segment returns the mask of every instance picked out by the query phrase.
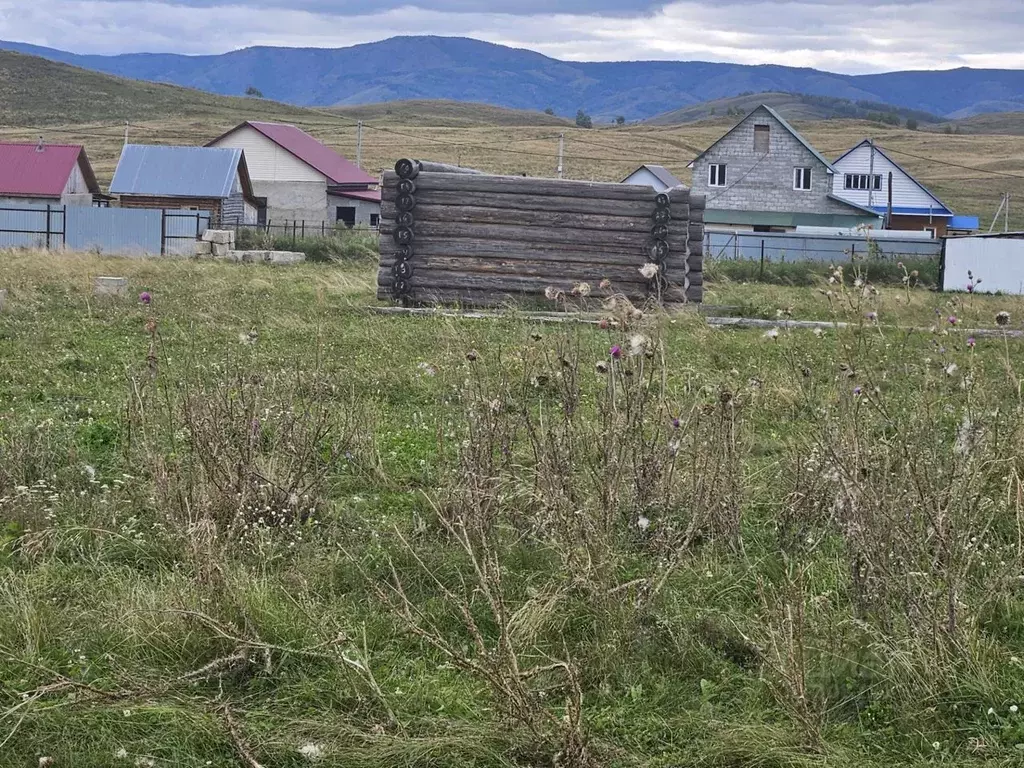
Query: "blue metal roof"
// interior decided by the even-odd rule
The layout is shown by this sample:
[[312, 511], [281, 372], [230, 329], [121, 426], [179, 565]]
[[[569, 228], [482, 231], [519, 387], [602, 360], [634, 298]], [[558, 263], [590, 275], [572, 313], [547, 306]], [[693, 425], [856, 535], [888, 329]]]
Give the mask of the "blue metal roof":
[[[893, 214], [900, 215], [930, 216], [939, 218], [952, 217], [954, 214], [949, 210], [943, 207], [935, 207], [931, 208], [918, 206], [895, 206], [891, 209]], [[873, 209], [880, 214], [885, 214], [888, 210], [887, 206], [873, 206]]]
[[947, 224], [948, 229], [965, 230], [978, 230], [980, 227], [979, 217], [966, 215], [954, 215]]
[[228, 198], [234, 188], [243, 156], [241, 149], [177, 146], [129, 145], [123, 148], [110, 188], [111, 194], [189, 197]]

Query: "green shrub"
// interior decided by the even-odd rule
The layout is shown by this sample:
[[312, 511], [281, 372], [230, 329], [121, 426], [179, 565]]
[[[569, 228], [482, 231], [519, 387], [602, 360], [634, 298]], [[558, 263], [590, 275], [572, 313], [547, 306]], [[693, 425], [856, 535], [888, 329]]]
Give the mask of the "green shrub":
[[[726, 279], [739, 282], [760, 282], [777, 285], [796, 286], [811, 286], [819, 283], [832, 273], [832, 265], [827, 262], [795, 261], [791, 262], [765, 262], [763, 270], [758, 260], [720, 260], [708, 259], [704, 264], [708, 281]], [[933, 286], [939, 284], [939, 261], [925, 258], [899, 260], [888, 258], [873, 259], [858, 260], [857, 264], [864, 272], [865, 278], [876, 284], [902, 284], [905, 275], [904, 267], [908, 273], [917, 272], [915, 284]]]
[[290, 233], [269, 233], [253, 229], [240, 229], [236, 235], [236, 245], [239, 249], [278, 250], [298, 251], [304, 253], [310, 262], [348, 262], [371, 261], [378, 257], [378, 236], [376, 232], [365, 228], [334, 229], [323, 235], [294, 236]]

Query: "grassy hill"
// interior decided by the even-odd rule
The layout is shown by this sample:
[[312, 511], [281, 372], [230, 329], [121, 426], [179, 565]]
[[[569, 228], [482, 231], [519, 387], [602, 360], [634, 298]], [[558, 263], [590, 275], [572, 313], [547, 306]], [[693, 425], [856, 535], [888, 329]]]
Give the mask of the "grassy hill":
[[761, 104], [771, 106], [787, 120], [864, 119], [882, 122], [884, 117], [892, 120], [898, 117], [904, 124], [907, 119], [916, 119], [919, 124], [938, 123], [943, 119], [928, 112], [870, 101], [827, 97], [798, 93], [772, 92], [742, 94], [738, 96], [713, 100], [686, 106], [651, 118], [643, 122], [652, 125], [678, 125], [721, 116], [743, 116]]
[[481, 103], [444, 100], [408, 100], [343, 107], [331, 107], [327, 111], [347, 118], [369, 122], [438, 127], [501, 126], [570, 126], [575, 124], [566, 119], [536, 111], [512, 109]]
[[944, 132], [952, 131], [968, 135], [1024, 135], [1024, 111], [1011, 112], [988, 113], [930, 126], [926, 130]]

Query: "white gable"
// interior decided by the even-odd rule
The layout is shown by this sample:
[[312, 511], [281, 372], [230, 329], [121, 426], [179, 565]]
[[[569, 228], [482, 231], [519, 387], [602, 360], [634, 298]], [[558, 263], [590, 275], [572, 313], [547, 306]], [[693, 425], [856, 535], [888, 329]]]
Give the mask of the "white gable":
[[[888, 183], [889, 173], [893, 173], [892, 190], [893, 209], [906, 208], [920, 209], [926, 214], [929, 207], [937, 212], [942, 209], [942, 203], [933, 197], [909, 175], [875, 148], [873, 160], [871, 146], [864, 142], [833, 164], [836, 169], [834, 180], [834, 194], [843, 199], [864, 206], [883, 208], [888, 205]], [[847, 189], [845, 183], [846, 174], [881, 176], [881, 189], [876, 190], [862, 189]]]
[[213, 143], [212, 146], [243, 149], [251, 181], [283, 181], [326, 182], [325, 176], [250, 126], [246, 125]]
[[81, 170], [80, 164], [76, 162], [64, 188], [63, 194], [83, 194], [89, 192], [88, 186]]
[[646, 167], [642, 167], [625, 179], [623, 183], [632, 185], [649, 186], [653, 187], [656, 191], [661, 192], [669, 188]]

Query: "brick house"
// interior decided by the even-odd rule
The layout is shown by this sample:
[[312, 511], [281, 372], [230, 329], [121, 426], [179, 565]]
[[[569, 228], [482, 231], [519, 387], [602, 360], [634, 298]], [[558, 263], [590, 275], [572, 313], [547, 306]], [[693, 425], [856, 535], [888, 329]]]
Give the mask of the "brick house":
[[692, 162], [692, 192], [707, 196], [706, 224], [713, 228], [753, 231], [790, 231], [799, 226], [821, 226], [851, 228], [861, 225], [880, 226], [880, 216], [869, 208], [837, 197], [833, 191], [835, 168], [772, 108], [761, 104]]
[[123, 149], [110, 188], [111, 194], [117, 195], [122, 208], [151, 208], [208, 211], [214, 220], [230, 224], [256, 224], [257, 204], [242, 150], [198, 147], [141, 145], [128, 144]]

